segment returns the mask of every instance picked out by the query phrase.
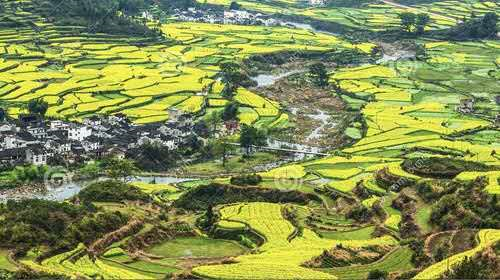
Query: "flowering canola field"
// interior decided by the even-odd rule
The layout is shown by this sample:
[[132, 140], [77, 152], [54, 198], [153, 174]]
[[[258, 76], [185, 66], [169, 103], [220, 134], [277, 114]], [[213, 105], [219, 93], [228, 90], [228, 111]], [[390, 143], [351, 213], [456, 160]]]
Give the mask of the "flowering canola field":
[[240, 256], [234, 259], [238, 263], [230, 264], [201, 266], [193, 269], [195, 275], [212, 279], [338, 279], [334, 275], [300, 266], [304, 262], [319, 255], [326, 249], [330, 249], [341, 242], [344, 247], [364, 247], [374, 245], [397, 245], [397, 241], [393, 237], [387, 236], [364, 240], [357, 240], [339, 241], [322, 239], [309, 229], [304, 229], [303, 234], [296, 237], [289, 241], [288, 239], [294, 231], [293, 225], [283, 217], [281, 212], [282, 206], [278, 204], [256, 202], [254, 203], [229, 205], [221, 209], [221, 219], [244, 223], [265, 238], [265, 242], [259, 249], [258, 253]]
[[[220, 93], [223, 87], [216, 79], [219, 63], [227, 60], [244, 59], [251, 55], [287, 50], [321, 51], [356, 47], [351, 44], [333, 36], [297, 29], [276, 27], [223, 25], [184, 22], [166, 24], [162, 28], [168, 42], [145, 42], [143, 38], [126, 38], [114, 35], [84, 33], [77, 27], [67, 28], [49, 24], [41, 24], [39, 33], [28, 27], [15, 29], [3, 28], [0, 32], [0, 101], [9, 105], [9, 114], [15, 116], [24, 111], [24, 103], [41, 97], [51, 105], [46, 115], [50, 117], [78, 120], [94, 114], [106, 114], [123, 113], [139, 124], [168, 120], [168, 109], [174, 107], [193, 113], [198, 113], [205, 109], [218, 108], [222, 106]], [[282, 114], [280, 106], [241, 87], [234, 99], [242, 105], [240, 116], [243, 123], [251, 124], [263, 117], [274, 119], [270, 125], [279, 125], [286, 117]], [[22, 17], [36, 23], [44, 21], [33, 13]], [[37, 41], [47, 42], [42, 47]]]

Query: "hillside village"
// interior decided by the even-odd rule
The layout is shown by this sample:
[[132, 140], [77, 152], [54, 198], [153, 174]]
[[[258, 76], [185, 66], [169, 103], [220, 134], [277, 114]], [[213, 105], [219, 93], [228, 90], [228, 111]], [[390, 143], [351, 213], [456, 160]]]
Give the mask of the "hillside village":
[[[0, 125], [0, 164], [11, 166], [25, 163], [36, 165], [45, 165], [56, 159], [72, 162], [100, 158], [107, 155], [123, 158], [127, 150], [138, 147], [146, 143], [158, 145], [173, 150], [188, 144], [189, 139], [196, 138], [202, 138], [197, 134], [205, 134], [196, 126], [192, 116], [172, 108], [169, 112], [171, 116], [168, 122], [140, 126], [132, 124], [124, 115], [119, 114], [106, 117], [94, 116], [86, 119], [81, 123], [71, 122], [60, 120], [47, 120], [35, 115], [23, 115], [16, 120], [8, 121]], [[227, 126], [222, 126], [224, 132]]]

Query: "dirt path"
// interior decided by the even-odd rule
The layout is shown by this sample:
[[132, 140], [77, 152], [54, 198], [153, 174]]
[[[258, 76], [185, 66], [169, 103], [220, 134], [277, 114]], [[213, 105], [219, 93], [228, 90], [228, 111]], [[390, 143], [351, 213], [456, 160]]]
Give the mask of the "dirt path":
[[445, 19], [453, 21], [456, 21], [456, 19], [451, 17], [446, 16], [432, 12], [427, 11], [423, 10], [413, 7], [397, 3], [394, 2], [389, 0], [379, 0], [382, 2], [388, 5], [390, 5], [399, 8], [407, 9], [409, 10], [422, 12], [431, 15]]

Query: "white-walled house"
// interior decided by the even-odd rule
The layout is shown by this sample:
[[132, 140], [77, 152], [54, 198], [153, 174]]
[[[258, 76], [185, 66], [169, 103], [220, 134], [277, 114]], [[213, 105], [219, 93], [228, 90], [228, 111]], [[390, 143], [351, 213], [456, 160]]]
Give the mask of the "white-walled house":
[[86, 126], [82, 126], [74, 125], [68, 129], [68, 138], [71, 140], [78, 141], [82, 141], [86, 138], [90, 136], [91, 136], [92, 132], [91, 129]]
[[64, 130], [69, 128], [69, 124], [64, 122], [60, 120], [54, 120], [50, 122], [50, 129], [53, 130]]
[[27, 149], [26, 150], [26, 162], [36, 166], [42, 165], [46, 165], [47, 163], [48, 158], [50, 157], [50, 153], [40, 146], [34, 146]]

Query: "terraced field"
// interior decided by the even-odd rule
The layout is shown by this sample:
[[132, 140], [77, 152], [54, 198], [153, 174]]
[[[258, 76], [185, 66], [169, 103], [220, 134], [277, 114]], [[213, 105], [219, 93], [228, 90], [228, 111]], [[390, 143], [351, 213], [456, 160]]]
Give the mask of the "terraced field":
[[339, 241], [319, 238], [315, 233], [308, 229], [304, 229], [303, 234], [289, 240], [294, 232], [294, 226], [281, 215], [282, 206], [278, 204], [262, 203], [249, 203], [247, 204], [237, 204], [224, 207], [221, 211], [222, 219], [244, 223], [265, 238], [265, 243], [260, 247], [258, 254], [244, 255], [236, 258], [237, 263], [233, 264], [204, 266], [194, 268], [193, 272], [199, 276], [217, 279], [336, 279], [338, 278], [331, 274], [302, 267], [302, 263], [316, 256], [320, 255], [323, 250], [331, 248], [340, 243], [346, 247], [361, 247], [373, 245], [396, 245], [397, 241], [388, 235], [378, 238], [358, 240], [345, 240]]
[[[364, 186], [380, 196], [386, 192], [374, 183], [373, 172], [387, 167], [390, 174], [418, 181], [419, 177], [402, 170], [400, 164], [410, 150], [427, 150], [417, 156], [437, 155], [433, 151], [446, 154], [461, 154], [463, 159], [499, 166], [500, 161], [493, 151], [499, 148], [499, 141], [469, 141], [468, 139], [482, 132], [474, 132], [466, 138], [454, 138], [450, 136], [475, 129], [492, 127], [490, 133], [498, 139], [500, 134], [493, 124], [495, 115], [499, 113], [500, 107], [495, 104], [494, 97], [499, 88], [495, 63], [498, 58], [498, 44], [492, 41], [461, 43], [431, 42], [425, 43], [429, 57], [427, 62], [400, 61], [383, 65], [368, 65], [351, 68], [340, 69], [331, 75], [331, 81], [338, 84], [346, 93], [340, 96], [353, 107], [364, 104], [362, 111], [367, 123], [366, 136], [352, 146], [341, 150], [350, 156], [344, 157], [334, 156], [304, 163], [305, 171], [302, 177], [311, 172], [329, 180], [328, 187], [338, 191], [347, 193], [353, 190], [358, 182], [365, 181]], [[463, 115], [456, 112], [462, 98], [481, 97], [477, 106], [479, 115]], [[493, 176], [497, 173], [490, 173], [491, 183], [488, 189], [495, 190], [498, 183]], [[266, 174], [282, 173], [277, 170]]]
[[367, 265], [351, 266], [337, 268], [325, 270], [322, 271], [328, 272], [340, 278], [338, 279], [362, 279], [366, 278], [369, 272], [374, 270], [389, 271], [405, 271], [410, 270], [414, 267], [411, 263], [411, 259], [413, 252], [409, 248], [405, 247], [400, 247], [387, 254], [384, 258], [376, 262]]
[[35, 255], [30, 255], [21, 261], [24, 264], [36, 270], [43, 271], [47, 273], [54, 273], [68, 276], [69, 277], [73, 277], [78, 276], [86, 278], [90, 278], [97, 275], [110, 279], [156, 279], [149, 275], [135, 271], [129, 270], [125, 268], [121, 268], [111, 265], [99, 260], [93, 261], [87, 256], [80, 258], [75, 262], [70, 261], [69, 259], [80, 252], [84, 249], [84, 245], [82, 244], [74, 250], [53, 257], [45, 260], [40, 264], [36, 263], [34, 260]]
[[[481, 1], [477, 0], [455, 1], [439, 1], [406, 7], [382, 3], [383, 4], [368, 4], [359, 8], [336, 7], [321, 8], [315, 7], [313, 8], [305, 6], [303, 1], [285, 1], [273, 0], [265, 2], [254, 0], [237, 1], [246, 9], [257, 11], [270, 14], [298, 15], [314, 19], [337, 23], [351, 28], [378, 31], [386, 30], [389, 28], [397, 28], [399, 24], [398, 14], [407, 11], [428, 13], [431, 18], [431, 23], [428, 29], [441, 29], [448, 28], [455, 25], [464, 19], [470, 17], [473, 11], [478, 16], [488, 12], [492, 12], [500, 13], [500, 4], [494, 1]], [[231, 0], [208, 0], [207, 2], [211, 4], [230, 6]], [[197, 0], [200, 2], [205, 2], [205, 0]]]
[[[39, 30], [28, 28], [15, 29], [3, 28], [0, 33], [0, 101], [11, 104], [9, 112], [13, 117], [23, 111], [23, 103], [41, 97], [50, 104], [47, 116], [78, 120], [93, 114], [124, 113], [138, 124], [168, 120], [168, 109], [173, 107], [196, 114], [212, 110], [220, 110], [225, 103], [220, 94], [222, 86], [216, 79], [219, 62], [231, 59], [242, 59], [252, 55], [287, 50], [321, 51], [333, 49], [352, 48], [357, 46], [331, 36], [295, 29], [248, 26], [214, 25], [199, 23], [173, 23], [162, 26], [167, 42], [148, 42], [141, 38], [127, 38], [102, 34], [83, 34], [81, 28], [43, 24], [41, 19], [25, 11], [32, 8], [27, 0], [21, 7], [13, 5], [14, 1], [9, 1], [12, 5], [7, 7], [7, 13], [18, 14], [24, 6], [22, 20], [38, 25]], [[265, 117], [269, 125], [282, 125], [287, 118], [282, 112], [280, 105], [241, 88], [235, 98], [242, 105], [239, 117], [243, 123], [251, 124]]]
[[482, 229], [478, 234], [479, 245], [474, 248], [470, 250], [453, 256], [435, 264], [429, 267], [414, 277], [413, 279], [437, 279], [441, 277], [449, 268], [463, 261], [468, 257], [471, 257], [485, 249], [486, 247], [500, 240], [500, 230], [492, 229]]

